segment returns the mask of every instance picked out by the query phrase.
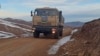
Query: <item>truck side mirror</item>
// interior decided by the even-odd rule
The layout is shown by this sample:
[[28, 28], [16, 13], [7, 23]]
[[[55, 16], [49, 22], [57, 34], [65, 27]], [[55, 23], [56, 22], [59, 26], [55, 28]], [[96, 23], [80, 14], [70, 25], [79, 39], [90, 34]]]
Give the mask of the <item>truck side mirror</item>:
[[31, 11], [31, 16], [33, 16], [33, 11]]

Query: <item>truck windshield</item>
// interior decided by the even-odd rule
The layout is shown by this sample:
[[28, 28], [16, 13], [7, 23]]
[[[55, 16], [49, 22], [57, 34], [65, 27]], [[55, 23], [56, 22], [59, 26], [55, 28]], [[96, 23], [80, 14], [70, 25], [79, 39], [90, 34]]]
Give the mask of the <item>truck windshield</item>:
[[36, 10], [35, 11], [35, 15], [40, 16], [53, 16], [58, 15], [57, 10], [54, 10], [50, 9], [52, 10], [48, 9], [38, 9]]

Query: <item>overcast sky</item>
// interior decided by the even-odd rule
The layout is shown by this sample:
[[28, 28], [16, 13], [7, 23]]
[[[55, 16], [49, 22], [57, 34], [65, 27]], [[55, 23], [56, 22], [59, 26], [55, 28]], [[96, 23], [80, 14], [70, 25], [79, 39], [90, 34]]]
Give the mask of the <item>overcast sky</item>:
[[66, 22], [79, 21], [89, 21], [100, 17], [100, 0], [0, 0], [1, 7], [0, 12], [0, 18], [4, 18], [9, 17], [13, 18], [24, 19], [29, 21], [32, 20], [30, 16], [30, 11], [36, 9], [34, 8], [43, 7], [48, 7], [59, 8], [57, 9], [62, 10], [64, 17]]

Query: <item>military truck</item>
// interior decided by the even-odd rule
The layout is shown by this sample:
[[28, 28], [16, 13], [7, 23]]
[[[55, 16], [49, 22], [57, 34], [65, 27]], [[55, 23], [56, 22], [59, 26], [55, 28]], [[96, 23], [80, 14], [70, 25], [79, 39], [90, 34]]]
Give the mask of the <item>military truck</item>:
[[55, 38], [60, 38], [58, 37], [63, 35], [63, 31], [64, 19], [62, 15], [62, 11], [57, 10], [59, 9], [46, 7], [44, 8], [36, 8], [34, 12], [32, 11], [31, 10], [32, 22], [32, 29], [33, 35], [35, 38], [39, 38], [40, 33], [42, 33], [46, 36], [50, 35], [51, 36]]

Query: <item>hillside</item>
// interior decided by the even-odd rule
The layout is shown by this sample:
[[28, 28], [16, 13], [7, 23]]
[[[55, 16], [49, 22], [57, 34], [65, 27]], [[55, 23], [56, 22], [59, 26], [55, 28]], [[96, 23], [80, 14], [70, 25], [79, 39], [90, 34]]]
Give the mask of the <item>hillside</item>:
[[64, 55], [67, 56], [72, 56], [70, 55], [75, 56], [100, 56], [100, 19], [97, 19], [86, 23], [82, 26], [81, 30], [79, 30], [75, 33], [73, 34], [71, 38], [73, 40], [68, 42], [63, 46], [62, 46], [57, 55], [58, 56]]
[[[31, 26], [30, 25], [28, 25], [29, 23], [26, 22], [26, 23], [24, 23], [22, 24], [22, 22], [25, 22], [25, 21], [23, 21], [21, 20], [22, 22], [20, 24], [19, 21], [17, 21], [13, 19], [10, 19], [10, 20], [9, 19], [0, 19], [0, 38], [3, 38], [3, 35], [6, 38], [4, 35], [10, 35], [12, 38], [13, 36], [23, 36], [23, 35], [27, 35], [28, 33], [30, 33], [31, 30]], [[8, 33], [8, 34], [5, 34], [5, 33]], [[11, 20], [13, 20], [12, 22]], [[12, 35], [14, 35], [12, 36]], [[11, 35], [10, 35], [11, 34]]]
[[81, 22], [77, 21], [75, 22], [69, 22], [65, 23], [65, 26], [69, 26], [74, 28], [77, 27], [82, 27], [84, 23], [85, 22]]
[[32, 23], [21, 19], [17, 19], [9, 18], [5, 18], [4, 20], [11, 22], [22, 24], [31, 26], [32, 24]]

